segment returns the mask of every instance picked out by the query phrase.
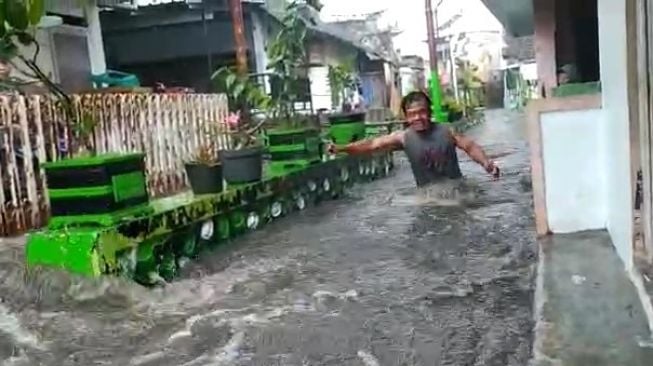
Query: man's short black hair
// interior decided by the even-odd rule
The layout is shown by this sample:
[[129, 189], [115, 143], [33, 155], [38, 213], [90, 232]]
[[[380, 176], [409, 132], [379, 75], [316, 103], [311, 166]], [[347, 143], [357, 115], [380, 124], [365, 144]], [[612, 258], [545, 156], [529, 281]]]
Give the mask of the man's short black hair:
[[407, 108], [409, 104], [416, 102], [425, 102], [428, 107], [430, 113], [430, 107], [432, 103], [431, 99], [427, 93], [423, 91], [413, 91], [406, 95], [402, 100], [401, 105], [401, 109], [405, 115]]

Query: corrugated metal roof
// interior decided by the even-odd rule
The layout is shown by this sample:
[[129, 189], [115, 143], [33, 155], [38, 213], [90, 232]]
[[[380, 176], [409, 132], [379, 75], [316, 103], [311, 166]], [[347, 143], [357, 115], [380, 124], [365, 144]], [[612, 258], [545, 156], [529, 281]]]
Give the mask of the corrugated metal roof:
[[[374, 47], [363, 44], [355, 33], [354, 35], [350, 30], [338, 23], [331, 23], [323, 22], [319, 16], [319, 12], [309, 6], [300, 6], [300, 15], [304, 21], [308, 29], [313, 32], [331, 37], [347, 44], [364, 52], [369, 59], [374, 60], [382, 60], [395, 63], [395, 61], [385, 55], [378, 52]], [[263, 7], [266, 12], [280, 22], [283, 16]]]
[[[116, 7], [131, 8], [135, 9], [141, 7], [155, 6], [162, 5], [166, 5], [176, 3], [185, 3], [191, 5], [196, 5], [204, 3], [202, 0], [98, 0], [98, 4], [101, 6], [112, 7]], [[242, 2], [247, 3], [254, 3], [265, 4], [265, 0], [241, 0]], [[206, 0], [207, 3], [214, 2], [217, 0]]]

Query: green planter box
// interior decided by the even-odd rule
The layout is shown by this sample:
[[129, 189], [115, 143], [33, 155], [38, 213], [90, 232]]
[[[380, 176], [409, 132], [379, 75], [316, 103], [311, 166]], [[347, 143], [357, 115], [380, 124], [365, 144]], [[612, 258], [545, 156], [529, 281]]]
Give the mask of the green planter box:
[[361, 140], [366, 137], [365, 121], [365, 113], [348, 113], [344, 114], [336, 114], [328, 117], [330, 125], [329, 132], [330, 137], [335, 144], [342, 145]]
[[266, 147], [269, 155], [270, 161], [268, 166], [271, 171], [272, 175], [277, 175], [286, 170], [290, 170], [306, 166], [317, 163], [321, 161], [321, 147], [322, 141], [319, 130], [314, 128], [299, 128], [297, 129], [272, 129], [265, 132]]
[[106, 215], [147, 203], [149, 199], [146, 184], [144, 154], [108, 154], [90, 157], [67, 159], [42, 165], [46, 172], [47, 186], [52, 218]]

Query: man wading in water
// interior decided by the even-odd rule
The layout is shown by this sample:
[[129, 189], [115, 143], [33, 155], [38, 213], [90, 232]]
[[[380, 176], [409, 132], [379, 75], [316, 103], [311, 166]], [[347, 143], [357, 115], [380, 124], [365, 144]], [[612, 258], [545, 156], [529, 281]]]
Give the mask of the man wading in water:
[[404, 150], [410, 163], [417, 186], [421, 187], [448, 180], [459, 180], [462, 176], [456, 152], [456, 147], [466, 152], [468, 156], [484, 168], [486, 172], [496, 178], [500, 175], [499, 169], [495, 163], [488, 158], [483, 150], [477, 143], [461, 134], [454, 133], [447, 126], [431, 123], [431, 101], [427, 94], [420, 92], [411, 92], [402, 101], [402, 107], [408, 126], [405, 130], [368, 140], [356, 142], [340, 147], [331, 144], [330, 149], [331, 153], [364, 154], [380, 151]]

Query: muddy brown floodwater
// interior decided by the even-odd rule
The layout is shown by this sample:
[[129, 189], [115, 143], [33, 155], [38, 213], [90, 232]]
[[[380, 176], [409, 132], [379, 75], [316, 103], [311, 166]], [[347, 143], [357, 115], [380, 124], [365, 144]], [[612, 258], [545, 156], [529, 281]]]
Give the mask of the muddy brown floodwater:
[[475, 197], [447, 204], [416, 192], [408, 165], [398, 152], [398, 168], [393, 177], [355, 188], [348, 198], [328, 203], [270, 225], [261, 230], [219, 248], [184, 269], [184, 277], [162, 289], [148, 290], [119, 279], [87, 280], [49, 272], [25, 279], [20, 240], [5, 240], [0, 247], [0, 361], [7, 365], [150, 365], [365, 365], [480, 365], [487, 366], [526, 365], [531, 355], [535, 252], [527, 151], [522, 116], [504, 111], [488, 111], [486, 124], [470, 132], [503, 165], [505, 176], [495, 183], [464, 156], [462, 166]]

